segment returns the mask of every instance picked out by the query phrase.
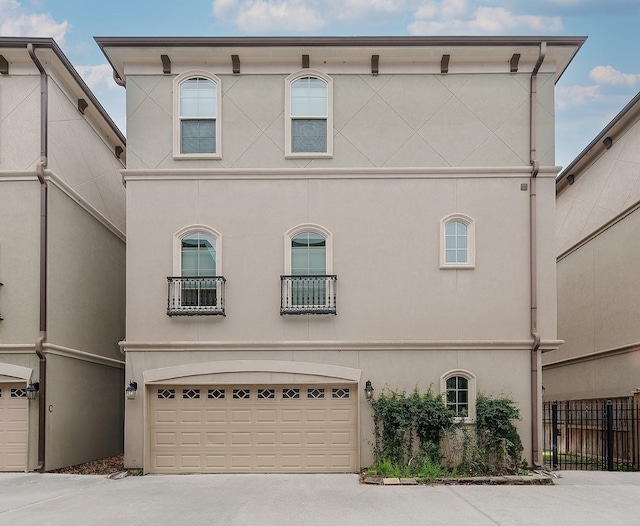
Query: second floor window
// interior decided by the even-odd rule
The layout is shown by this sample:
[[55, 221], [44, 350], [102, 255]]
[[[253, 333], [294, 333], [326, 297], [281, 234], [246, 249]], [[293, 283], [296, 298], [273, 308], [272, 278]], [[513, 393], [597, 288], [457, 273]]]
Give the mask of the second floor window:
[[330, 156], [332, 152], [332, 125], [331, 106], [332, 102], [331, 79], [325, 75], [318, 72], [307, 71], [290, 76], [287, 80], [287, 91], [286, 154], [290, 156], [317, 157]]
[[218, 158], [220, 153], [220, 139], [219, 135], [220, 127], [220, 105], [219, 82], [211, 75], [206, 76], [202, 75], [181, 76], [176, 82], [175, 104], [176, 108], [176, 125], [174, 147], [174, 153], [177, 157], [196, 158], [209, 157]]
[[440, 223], [440, 268], [465, 269], [473, 269], [475, 266], [475, 221], [469, 216], [462, 214], [452, 214], [442, 219]]
[[181, 245], [181, 273], [182, 277], [193, 277], [216, 276], [216, 241], [214, 237], [203, 232], [194, 232], [182, 238]]

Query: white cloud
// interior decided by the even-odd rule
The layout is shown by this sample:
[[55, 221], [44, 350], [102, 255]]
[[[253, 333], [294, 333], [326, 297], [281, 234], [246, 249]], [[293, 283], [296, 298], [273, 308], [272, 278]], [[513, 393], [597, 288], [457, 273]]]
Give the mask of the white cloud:
[[113, 72], [112, 67], [108, 64], [98, 64], [100, 65], [80, 66], [75, 67], [77, 71], [92, 91], [96, 93], [103, 91], [105, 88], [113, 90], [118, 89], [122, 89], [117, 85], [113, 79]]
[[496, 34], [530, 32], [542, 32], [551, 33], [560, 31], [563, 27], [562, 19], [558, 17], [552, 17], [528, 15], [517, 15], [502, 7], [486, 7], [482, 6], [470, 8], [464, 0], [442, 0], [439, 4], [432, 1], [416, 10], [414, 14], [415, 20], [408, 27], [410, 33], [416, 35], [427, 34]]
[[640, 74], [633, 74], [623, 73], [610, 66], [604, 66], [600, 65], [595, 67], [590, 71], [589, 76], [592, 80], [599, 84], [618, 85], [633, 87], [640, 81]]
[[68, 21], [58, 22], [48, 13], [32, 13], [25, 9], [17, 0], [0, 0], [0, 35], [11, 36], [53, 37], [58, 43], [63, 43], [66, 33], [70, 30], [71, 25]]
[[[257, 34], [293, 32], [316, 33], [334, 24], [341, 24], [357, 22], [360, 26], [386, 24], [390, 15], [401, 18], [407, 9], [413, 9], [418, 0], [213, 0], [213, 14], [222, 22], [228, 22], [233, 24], [244, 33]], [[447, 0], [455, 3], [465, 0]]]
[[556, 89], [556, 104], [559, 109], [566, 109], [573, 106], [584, 105], [597, 100], [600, 99], [599, 86], [586, 86], [575, 85], [571, 86], [558, 86]]

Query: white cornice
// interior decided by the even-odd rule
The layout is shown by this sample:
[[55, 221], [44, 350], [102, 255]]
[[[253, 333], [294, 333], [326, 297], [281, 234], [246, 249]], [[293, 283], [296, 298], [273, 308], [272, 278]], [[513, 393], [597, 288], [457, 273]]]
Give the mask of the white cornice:
[[[121, 171], [125, 181], [156, 180], [227, 179], [239, 180], [256, 179], [394, 179], [500, 178], [516, 178], [529, 177], [532, 168], [524, 166], [511, 167], [448, 167], [426, 168], [300, 168], [254, 169], [216, 168], [154, 169], [126, 169]], [[555, 178], [560, 167], [545, 167], [540, 170], [539, 178]]]
[[[337, 350], [352, 351], [387, 351], [478, 350], [482, 351], [493, 350], [511, 350], [518, 351], [531, 349], [534, 340], [388, 340], [366, 341], [280, 341], [268, 342], [246, 341], [204, 341], [200, 342], [178, 341], [171, 342], [165, 341], [121, 341], [120, 345], [124, 352], [140, 352], [225, 351], [329, 351]], [[557, 340], [542, 340], [541, 347], [543, 351], [556, 350], [563, 341]]]
[[640, 351], [640, 341], [632, 344], [597, 351], [578, 356], [564, 358], [546, 363], [542, 364], [543, 369], [549, 369], [571, 365], [579, 363], [591, 361], [618, 355], [632, 353]]
[[53, 344], [45, 343], [43, 346], [45, 354], [55, 355], [84, 361], [116, 368], [124, 368], [124, 363], [123, 361], [110, 358], [66, 347]]

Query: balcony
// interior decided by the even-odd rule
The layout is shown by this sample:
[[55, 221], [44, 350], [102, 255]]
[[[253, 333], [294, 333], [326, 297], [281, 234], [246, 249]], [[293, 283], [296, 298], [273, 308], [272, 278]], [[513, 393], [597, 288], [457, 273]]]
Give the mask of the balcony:
[[336, 289], [337, 275], [329, 275], [289, 276], [281, 276], [281, 304], [280, 315], [291, 314], [336, 314]]
[[225, 284], [226, 280], [223, 276], [211, 276], [207, 277], [168, 277], [168, 293], [167, 316], [197, 316], [220, 315], [225, 316], [224, 297]]

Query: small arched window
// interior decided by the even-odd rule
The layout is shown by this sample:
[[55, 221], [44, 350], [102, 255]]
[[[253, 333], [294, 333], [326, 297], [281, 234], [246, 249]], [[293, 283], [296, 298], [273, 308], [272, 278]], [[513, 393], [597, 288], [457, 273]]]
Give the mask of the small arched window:
[[475, 268], [475, 223], [473, 219], [468, 216], [461, 214], [452, 214], [442, 219], [440, 226], [440, 264], [441, 268]]
[[174, 111], [176, 118], [174, 137], [174, 153], [175, 157], [196, 158], [220, 158], [220, 95], [219, 90], [220, 82], [215, 76], [202, 72], [192, 72], [178, 76], [174, 82]]
[[476, 402], [476, 380], [474, 375], [467, 371], [463, 370], [454, 370], [446, 373], [441, 378], [441, 391], [444, 395], [444, 400], [448, 408], [454, 411], [456, 417], [463, 419], [470, 422], [475, 421], [476, 410], [475, 406]]
[[288, 156], [301, 157], [331, 156], [332, 152], [332, 82], [330, 78], [322, 73], [311, 70], [304, 70], [288, 77], [286, 81], [286, 107], [285, 138], [286, 142], [285, 151]]

